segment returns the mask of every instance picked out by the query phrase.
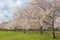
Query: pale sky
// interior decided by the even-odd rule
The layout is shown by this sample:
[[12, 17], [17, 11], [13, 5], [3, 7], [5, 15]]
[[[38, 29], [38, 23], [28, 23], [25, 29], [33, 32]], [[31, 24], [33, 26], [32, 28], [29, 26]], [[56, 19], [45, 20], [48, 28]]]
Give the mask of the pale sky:
[[53, 2], [55, 0], [47, 0], [47, 2]]
[[24, 6], [26, 1], [27, 0], [0, 0], [0, 23], [8, 21], [12, 19], [13, 17], [13, 15], [10, 11], [15, 8], [18, 7], [18, 8], [22, 8], [24, 3]]

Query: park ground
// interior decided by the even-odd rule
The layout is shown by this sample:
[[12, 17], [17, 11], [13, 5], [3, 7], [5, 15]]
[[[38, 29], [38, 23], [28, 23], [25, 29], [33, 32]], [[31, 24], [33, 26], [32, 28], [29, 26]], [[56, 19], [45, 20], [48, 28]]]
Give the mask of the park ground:
[[41, 36], [40, 32], [29, 32], [23, 33], [25, 32], [19, 32], [7, 31], [0, 31], [0, 40], [56, 40], [60, 40], [60, 33], [56, 32], [55, 35], [56, 33], [56, 38], [54, 39], [52, 37], [52, 33], [50, 32], [43, 33]]

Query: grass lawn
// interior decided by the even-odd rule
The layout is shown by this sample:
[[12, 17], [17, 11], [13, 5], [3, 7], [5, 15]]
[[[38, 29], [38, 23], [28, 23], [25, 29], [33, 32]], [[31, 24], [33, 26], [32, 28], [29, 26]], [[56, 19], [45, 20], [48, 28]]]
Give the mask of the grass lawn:
[[28, 33], [30, 32], [25, 33], [21, 32], [17, 32], [7, 31], [0, 31], [0, 40], [60, 40], [60, 34], [57, 34], [56, 32], [56, 37], [58, 38], [52, 39], [52, 34], [50, 33], [46, 33], [41, 35], [40, 33], [36, 32], [32, 32]]

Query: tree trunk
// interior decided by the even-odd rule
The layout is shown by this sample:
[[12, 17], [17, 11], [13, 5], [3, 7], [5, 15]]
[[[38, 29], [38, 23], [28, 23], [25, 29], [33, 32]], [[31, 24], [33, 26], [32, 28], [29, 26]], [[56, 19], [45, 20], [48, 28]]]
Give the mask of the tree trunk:
[[52, 25], [53, 33], [53, 38], [55, 38], [55, 34], [54, 25], [54, 21]]
[[54, 25], [54, 16], [55, 16], [53, 12], [53, 18], [52, 27], [53, 31], [52, 29], [53, 33], [53, 38], [55, 38], [55, 34]]
[[25, 34], [26, 32], [25, 28], [24, 30], [23, 30]]
[[41, 34], [43, 34], [42, 26], [41, 25], [40, 30]]

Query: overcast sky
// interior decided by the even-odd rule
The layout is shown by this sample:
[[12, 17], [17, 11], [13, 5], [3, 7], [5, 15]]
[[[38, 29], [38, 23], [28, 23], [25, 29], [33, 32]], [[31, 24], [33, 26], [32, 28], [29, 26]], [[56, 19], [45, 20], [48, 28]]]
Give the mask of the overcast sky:
[[[8, 21], [12, 19], [13, 17], [13, 15], [10, 11], [16, 7], [22, 7], [23, 3], [22, 2], [22, 0], [21, 1], [19, 0], [0, 0], [0, 23]], [[23, 0], [23, 2], [25, 2], [25, 0]], [[26, 3], [24, 3], [24, 4], [25, 4]]]

